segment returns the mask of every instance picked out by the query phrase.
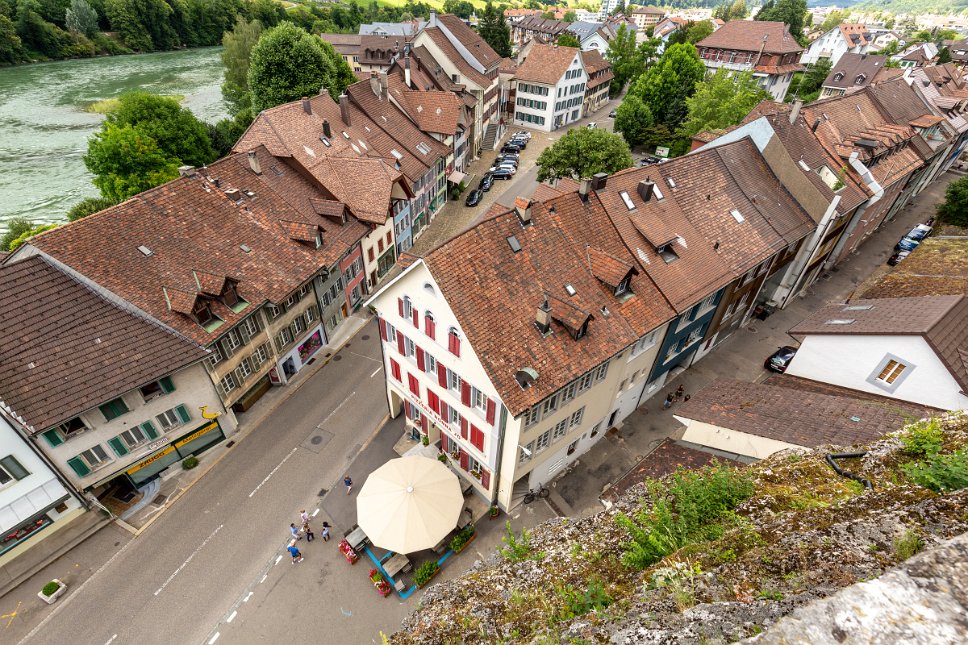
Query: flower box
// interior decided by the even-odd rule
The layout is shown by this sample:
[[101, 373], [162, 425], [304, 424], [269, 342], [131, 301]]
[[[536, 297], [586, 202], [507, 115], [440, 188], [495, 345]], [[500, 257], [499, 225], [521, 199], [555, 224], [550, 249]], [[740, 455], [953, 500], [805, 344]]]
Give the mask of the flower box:
[[453, 549], [455, 553], [460, 553], [472, 542], [473, 542], [476, 537], [476, 533], [474, 533], [457, 549]]
[[440, 572], [439, 564], [435, 561], [429, 561], [419, 567], [414, 574], [413, 579], [418, 588], [421, 588], [429, 584], [430, 580]]
[[391, 592], [391, 588], [389, 584], [378, 570], [374, 568], [370, 571], [369, 576], [377, 591], [379, 593], [384, 597], [388, 597]]
[[350, 564], [355, 564], [359, 557], [355, 551], [344, 538], [338, 545], [339, 550]]
[[[52, 604], [61, 596], [67, 592], [67, 585], [58, 579], [54, 579], [46, 585], [42, 591], [38, 592], [38, 596], [48, 604]], [[56, 585], [56, 589], [52, 589], [52, 585]], [[45, 591], [51, 591], [48, 595]]]
[[473, 525], [468, 525], [454, 536], [450, 543], [451, 550], [455, 553], [459, 553], [471, 542], [476, 538], [476, 532]]

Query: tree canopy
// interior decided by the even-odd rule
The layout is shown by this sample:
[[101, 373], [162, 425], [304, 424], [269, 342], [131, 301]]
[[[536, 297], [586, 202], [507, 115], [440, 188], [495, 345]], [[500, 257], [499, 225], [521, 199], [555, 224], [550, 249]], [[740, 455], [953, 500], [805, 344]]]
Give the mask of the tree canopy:
[[492, 2], [488, 0], [480, 19], [478, 29], [479, 34], [495, 51], [500, 57], [509, 57], [512, 53], [510, 30], [504, 18], [502, 8], [494, 6]]
[[657, 58], [658, 47], [661, 43], [660, 39], [650, 38], [636, 45], [635, 33], [622, 24], [618, 28], [615, 38], [609, 42], [605, 57], [611, 62], [614, 77], [609, 88], [610, 97], [619, 95], [626, 85], [635, 81]]
[[734, 0], [734, 2], [725, 2], [717, 7], [714, 11], [712, 17], [720, 19], [726, 22], [733, 20], [740, 20], [745, 19], [749, 12], [744, 0]]
[[638, 146], [648, 143], [653, 130], [654, 118], [650, 109], [637, 94], [629, 94], [617, 108], [614, 129], [622, 134], [629, 146]]
[[688, 116], [680, 131], [683, 136], [690, 137], [705, 130], [719, 129], [738, 124], [760, 101], [770, 99], [771, 95], [761, 87], [750, 71], [734, 72], [720, 67], [712, 76], [698, 84], [694, 95], [686, 99], [688, 110]]
[[181, 107], [176, 100], [141, 91], [124, 93], [119, 97], [118, 106], [107, 115], [106, 123], [121, 126], [131, 126], [154, 141], [163, 154], [178, 161], [178, 165], [202, 166], [213, 161], [216, 157], [207, 133], [206, 126], [189, 109]]
[[945, 195], [945, 201], [938, 205], [937, 214], [943, 222], [962, 227], [968, 227], [968, 177], [964, 177], [948, 184]]
[[831, 71], [832, 66], [830, 60], [826, 58], [820, 58], [816, 63], [807, 65], [806, 71], [795, 74], [787, 93], [785, 101], [790, 102], [801, 100], [806, 103], [818, 99], [823, 83]]
[[786, 23], [789, 27], [790, 33], [799, 41], [803, 41], [803, 31], [807, 9], [806, 0], [768, 0], [756, 15], [754, 20], [761, 21], [773, 21]]
[[474, 5], [466, 0], [445, 0], [443, 7], [443, 12], [453, 14], [465, 20], [469, 18], [475, 11]]
[[628, 145], [621, 137], [600, 129], [576, 128], [569, 131], [553, 145], [542, 152], [537, 161], [539, 169], [538, 180], [542, 181], [568, 177], [577, 179], [590, 177], [598, 172], [613, 173], [632, 166], [633, 162]]
[[224, 69], [224, 80], [220, 90], [231, 114], [236, 114], [251, 109], [251, 97], [248, 84], [248, 74], [252, 50], [258, 41], [263, 31], [262, 24], [257, 20], [247, 21], [239, 16], [232, 32], [226, 32], [222, 39], [223, 49], [221, 56]]
[[580, 48], [581, 46], [580, 42], [577, 37], [573, 34], [569, 32], [565, 32], [559, 36], [556, 42], [559, 46]]

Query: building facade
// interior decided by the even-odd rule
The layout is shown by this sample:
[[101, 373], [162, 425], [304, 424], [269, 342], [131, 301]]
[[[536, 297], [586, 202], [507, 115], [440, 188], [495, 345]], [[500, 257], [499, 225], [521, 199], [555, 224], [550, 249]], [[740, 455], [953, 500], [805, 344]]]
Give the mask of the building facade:
[[546, 131], [552, 131], [582, 118], [588, 79], [588, 75], [582, 61], [580, 49], [534, 43], [526, 60], [515, 73], [516, 93], [514, 124]]

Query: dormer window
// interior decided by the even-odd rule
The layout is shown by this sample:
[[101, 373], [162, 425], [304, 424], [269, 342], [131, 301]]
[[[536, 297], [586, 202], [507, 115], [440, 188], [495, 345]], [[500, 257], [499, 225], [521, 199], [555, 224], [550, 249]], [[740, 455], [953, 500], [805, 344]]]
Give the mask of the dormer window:
[[587, 331], [588, 325], [589, 320], [587, 318], [583, 324], [576, 330], [574, 336], [575, 340], [578, 340], [587, 335]]
[[230, 281], [226, 281], [226, 284], [222, 294], [222, 300], [225, 305], [230, 308], [234, 307], [239, 303], [240, 299], [237, 292], [236, 285]]
[[630, 291], [630, 284], [631, 276], [629, 275], [624, 278], [616, 287], [614, 293], [616, 297], [622, 296]]
[[656, 250], [657, 254], [667, 263], [671, 263], [679, 258], [671, 243], [660, 246]]
[[843, 72], [838, 72], [838, 73], [834, 75], [834, 81], [841, 81], [844, 77], [845, 76]]
[[211, 309], [210, 304], [206, 301], [199, 299], [192, 311], [192, 316], [199, 325], [206, 326], [217, 320]]
[[859, 74], [855, 79], [854, 83], [859, 85], [864, 83], [867, 77], [863, 74]]

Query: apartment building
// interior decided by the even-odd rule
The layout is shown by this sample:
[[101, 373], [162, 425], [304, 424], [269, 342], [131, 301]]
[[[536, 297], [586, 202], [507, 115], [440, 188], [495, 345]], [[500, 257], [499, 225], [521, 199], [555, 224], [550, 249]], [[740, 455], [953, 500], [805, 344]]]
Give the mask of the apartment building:
[[550, 132], [582, 118], [589, 75], [585, 68], [581, 51], [577, 48], [550, 45], [534, 42], [526, 60], [518, 68], [514, 76], [516, 83], [516, 96], [514, 110], [514, 124]]
[[653, 28], [666, 17], [666, 13], [664, 9], [648, 6], [646, 7], [637, 7], [632, 11], [630, 16], [632, 20], [640, 30], [644, 31], [649, 28]]
[[582, 63], [588, 78], [584, 94], [582, 114], [586, 116], [595, 112], [609, 102], [609, 91], [610, 83], [614, 76], [610, 63], [596, 50], [590, 50], [581, 52]]
[[820, 98], [828, 98], [834, 96], [840, 96], [858, 90], [884, 78], [887, 73], [900, 72], [886, 67], [887, 57], [865, 54], [845, 53], [839, 59], [823, 82]]
[[327, 33], [320, 33], [319, 37], [333, 46], [336, 51], [353, 71], [359, 73], [363, 71], [360, 60], [361, 52], [361, 36], [357, 34]]
[[812, 42], [803, 53], [800, 59], [801, 64], [815, 64], [821, 58], [829, 60], [835, 67], [844, 54], [867, 54], [872, 45], [873, 35], [865, 25], [854, 23], [842, 23], [834, 27]]

